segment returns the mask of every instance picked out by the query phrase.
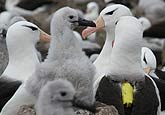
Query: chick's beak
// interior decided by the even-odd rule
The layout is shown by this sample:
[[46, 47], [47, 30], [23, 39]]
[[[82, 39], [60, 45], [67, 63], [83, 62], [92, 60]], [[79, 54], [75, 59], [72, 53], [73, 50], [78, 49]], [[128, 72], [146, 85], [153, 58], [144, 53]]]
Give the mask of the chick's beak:
[[46, 42], [47, 43], [48, 41], [48, 44], [51, 40], [51, 36], [49, 35], [45, 32], [41, 30], [40, 31], [40, 42]]
[[98, 31], [99, 30], [104, 28], [105, 26], [104, 20], [103, 20], [102, 16], [99, 16], [96, 20], [95, 25], [96, 23], [96, 27], [89, 27], [83, 30], [82, 35], [84, 39], [93, 33]]
[[95, 23], [92, 21], [80, 18], [78, 20], [78, 24], [79, 26], [83, 26], [96, 27]]

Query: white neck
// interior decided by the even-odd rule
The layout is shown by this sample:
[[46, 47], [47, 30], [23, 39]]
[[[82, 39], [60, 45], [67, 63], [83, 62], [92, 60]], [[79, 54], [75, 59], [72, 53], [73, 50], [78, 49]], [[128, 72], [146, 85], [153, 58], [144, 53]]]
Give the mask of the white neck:
[[25, 81], [35, 70], [36, 65], [39, 63], [38, 56], [37, 58], [36, 50], [34, 44], [28, 43], [26, 41], [26, 44], [21, 44], [21, 43], [18, 45], [14, 47], [8, 47], [9, 57], [9, 62], [7, 67], [3, 74], [5, 76], [18, 80]]
[[[110, 64], [110, 75], [113, 80], [121, 81], [123, 80], [127, 80], [131, 82], [142, 80], [144, 80], [144, 74], [141, 63], [141, 52], [142, 34], [142, 27], [138, 20], [136, 18], [129, 16], [125, 16], [123, 17], [122, 17], [116, 26], [115, 33], [115, 41], [111, 55]], [[129, 23], [131, 24], [126, 24]]]
[[114, 28], [113, 30], [112, 27], [110, 31], [106, 30], [106, 40], [102, 50], [100, 54], [94, 63], [95, 67], [96, 65], [97, 73], [95, 77], [95, 80], [99, 77], [108, 73], [109, 73], [110, 59], [111, 54], [112, 50], [112, 41], [114, 40], [115, 36]]

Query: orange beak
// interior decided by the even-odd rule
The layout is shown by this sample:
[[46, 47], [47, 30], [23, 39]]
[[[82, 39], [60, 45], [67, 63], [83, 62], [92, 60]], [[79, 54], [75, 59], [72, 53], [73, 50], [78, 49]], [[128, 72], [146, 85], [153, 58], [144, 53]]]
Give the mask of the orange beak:
[[96, 21], [96, 23], [95, 21], [96, 27], [87, 27], [87, 28], [83, 30], [82, 35], [84, 39], [86, 38], [93, 33], [98, 31], [99, 30], [104, 28], [105, 26], [105, 24], [103, 18], [100, 16], [99, 16]]
[[40, 42], [43, 42], [50, 43], [51, 39], [51, 36], [49, 35], [45, 32], [41, 30], [40, 31]]

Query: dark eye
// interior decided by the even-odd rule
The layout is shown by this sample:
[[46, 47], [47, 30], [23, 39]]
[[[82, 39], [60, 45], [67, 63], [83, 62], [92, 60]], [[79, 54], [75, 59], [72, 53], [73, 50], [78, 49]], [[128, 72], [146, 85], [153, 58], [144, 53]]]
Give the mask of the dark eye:
[[118, 8], [114, 10], [106, 13], [105, 15], [111, 15], [115, 12], [113, 11], [116, 11]]
[[37, 28], [32, 26], [24, 25], [22, 26], [27, 27], [33, 30], [34, 31], [39, 29]]
[[75, 17], [73, 16], [69, 16], [70, 19], [73, 19]]
[[68, 94], [65, 92], [61, 92], [61, 94], [60, 92], [61, 96], [66, 96]]

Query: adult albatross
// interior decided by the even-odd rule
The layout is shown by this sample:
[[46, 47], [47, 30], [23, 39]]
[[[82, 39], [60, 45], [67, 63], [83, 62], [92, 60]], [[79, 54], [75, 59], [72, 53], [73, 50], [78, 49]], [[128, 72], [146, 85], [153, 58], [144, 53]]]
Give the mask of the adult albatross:
[[[34, 70], [35, 72], [36, 65], [39, 64], [39, 59], [38, 61], [37, 53], [35, 47], [36, 43], [40, 40], [46, 41], [50, 41], [50, 36], [49, 36], [45, 33], [44, 33], [35, 25], [29, 22], [25, 21], [21, 21], [19, 22], [18, 22], [9, 27], [6, 38], [7, 47], [9, 55], [9, 63], [2, 76], [1, 77], [3, 80], [2, 84], [7, 83], [2, 87], [4, 88], [2, 92], [1, 90], [1, 96], [5, 96], [3, 97], [10, 95], [11, 92], [8, 90], [11, 86], [12, 84], [13, 86], [15, 81], [17, 85], [19, 82], [17, 84], [17, 80], [24, 81], [31, 75]], [[12, 111], [13, 109], [12, 105], [16, 103], [13, 100], [17, 94], [19, 93], [24, 86], [25, 85], [21, 85], [12, 98], [6, 103], [1, 112], [2, 115], [6, 115], [8, 111]], [[20, 96], [20, 100], [24, 97]], [[13, 114], [15, 113], [10, 113], [10, 115]], [[3, 99], [1, 101], [3, 104]], [[16, 100], [16, 101], [20, 102], [17, 100]], [[29, 102], [29, 101], [30, 100], [26, 101]], [[7, 94], [5, 93], [8, 92]]]
[[[137, 115], [145, 115], [147, 114], [156, 115], [160, 114], [160, 104], [161, 106], [160, 100], [159, 93], [158, 89], [152, 79], [144, 75], [141, 65], [141, 45], [142, 37], [143, 33], [142, 26], [138, 20], [132, 16], [128, 16], [128, 8], [124, 8], [120, 9], [121, 5], [113, 5], [106, 8], [102, 11], [100, 17], [96, 21], [96, 28], [90, 29], [85, 30], [84, 35], [89, 35], [91, 32], [95, 31], [99, 28], [104, 28], [107, 23], [112, 29], [109, 31], [113, 30], [112, 34], [115, 39], [112, 50], [112, 40], [108, 43], [110, 50], [111, 48], [111, 53], [107, 59], [109, 63], [104, 63], [103, 67], [104, 66], [108, 66], [107, 75], [101, 76], [95, 87], [97, 89], [96, 96], [96, 100], [105, 103], [109, 105], [114, 105], [118, 110], [120, 115], [128, 114]], [[130, 85], [136, 87], [136, 91], [134, 93], [133, 89], [125, 89], [128, 91], [125, 91], [123, 85], [121, 88], [121, 83], [124, 83], [124, 85], [130, 87]], [[119, 11], [124, 13], [125, 15], [118, 16]], [[106, 59], [102, 56], [102, 61]], [[128, 94], [129, 95], [125, 95], [125, 93]], [[130, 82], [131, 84], [126, 83]], [[98, 88], [96, 87], [98, 84]]]
[[116, 4], [118, 5], [115, 5], [109, 6], [102, 10], [100, 14], [99, 18], [97, 18], [96, 23], [96, 28], [89, 28], [85, 29], [82, 33], [83, 37], [85, 38], [94, 32], [95, 32], [101, 29], [105, 28], [106, 34], [106, 38], [105, 43], [101, 52], [97, 59], [95, 60], [94, 64], [96, 67], [97, 72], [94, 79], [95, 84], [94, 85], [95, 90], [96, 90], [100, 81], [103, 76], [108, 74], [110, 70], [110, 61], [111, 55], [113, 44], [115, 37], [115, 21], [116, 21], [122, 16], [128, 16], [132, 15], [131, 11], [126, 7], [122, 5]]

